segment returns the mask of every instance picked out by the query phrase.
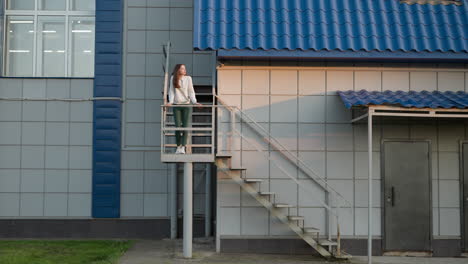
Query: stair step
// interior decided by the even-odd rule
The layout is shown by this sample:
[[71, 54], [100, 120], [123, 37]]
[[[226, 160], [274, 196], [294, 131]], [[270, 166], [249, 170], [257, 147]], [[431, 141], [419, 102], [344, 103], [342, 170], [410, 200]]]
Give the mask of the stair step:
[[[211, 134], [203, 133], [191, 133], [191, 136], [194, 137], [209, 137], [213, 136]], [[175, 133], [166, 133], [163, 135], [168, 136], [175, 136]]]
[[[210, 128], [212, 124], [211, 122], [193, 122], [191, 123], [192, 127], [195, 126], [204, 126]], [[175, 123], [173, 122], [166, 122], [166, 127], [175, 127]]]
[[244, 168], [230, 168], [230, 170], [235, 171], [244, 171], [248, 169]]
[[263, 181], [262, 179], [255, 179], [249, 178], [251, 179], [244, 179], [244, 182], [249, 183], [259, 183]]
[[319, 233], [320, 230], [318, 228], [312, 227], [305, 227], [304, 229], [303, 227], [303, 232], [306, 233]]
[[319, 243], [320, 245], [325, 246], [336, 246], [337, 244], [337, 242], [335, 241], [331, 241], [327, 239], [323, 240], [320, 240]]
[[334, 253], [334, 258], [339, 259], [351, 259], [352, 257], [352, 255], [345, 253], [344, 254], [343, 250], [339, 256], [335, 254]]
[[[192, 116], [212, 116], [212, 113], [210, 112], [192, 112]], [[167, 116], [173, 116], [173, 112], [169, 112], [168, 111]]]
[[302, 216], [288, 216], [288, 219], [291, 221], [300, 221], [304, 220], [304, 217]]
[[280, 208], [290, 208], [294, 207], [294, 206], [290, 204], [278, 203], [273, 205], [275, 206], [273, 207]]
[[272, 192], [259, 192], [259, 195], [266, 196], [273, 195], [276, 193]]
[[219, 154], [221, 155], [216, 155], [216, 158], [219, 159], [227, 159], [232, 158], [232, 155], [224, 154]]

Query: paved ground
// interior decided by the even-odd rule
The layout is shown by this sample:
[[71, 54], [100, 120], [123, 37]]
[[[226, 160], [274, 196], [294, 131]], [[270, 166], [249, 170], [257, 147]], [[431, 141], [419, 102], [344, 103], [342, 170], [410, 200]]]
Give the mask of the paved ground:
[[[317, 264], [330, 263], [320, 258], [304, 255], [243, 254], [216, 254], [214, 248], [213, 240], [199, 239], [195, 239], [194, 244], [194, 258], [189, 260], [182, 258], [182, 240], [138, 240], [135, 244], [121, 259], [119, 264], [183, 264], [188, 263], [211, 264], [294, 264]], [[468, 264], [468, 258], [430, 258], [398, 257], [374, 257], [373, 264]], [[357, 264], [367, 264], [367, 257], [355, 257], [348, 263]]]

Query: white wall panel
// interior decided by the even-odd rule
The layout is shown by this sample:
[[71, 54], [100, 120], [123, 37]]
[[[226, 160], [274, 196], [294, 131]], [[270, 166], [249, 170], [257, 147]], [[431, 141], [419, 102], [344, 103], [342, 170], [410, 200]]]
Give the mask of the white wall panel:
[[410, 72], [410, 90], [415, 91], [422, 91], [424, 90], [429, 91], [433, 91], [437, 90], [437, 72]]
[[299, 82], [298, 83], [298, 93], [301, 95], [324, 95], [326, 90], [326, 72], [318, 70], [299, 70], [298, 73]]
[[385, 71], [383, 72], [382, 83], [382, 89], [383, 91], [387, 90], [396, 91], [398, 90], [407, 91], [409, 90], [409, 72]]
[[[440, 72], [421, 69], [415, 66], [411, 69], [398, 70], [394, 67], [407, 67], [403, 65], [391, 64], [392, 68], [377, 70], [361, 69], [357, 67], [350, 69], [327, 67], [304, 69], [298, 69], [295, 74], [292, 69], [259, 68], [257, 64], [252, 64], [255, 68], [220, 68], [220, 87], [225, 87], [228, 95], [238, 101], [241, 97], [242, 105], [253, 115], [255, 120], [266, 126], [274, 136], [294, 151], [299, 148], [298, 155], [320, 175], [329, 177], [329, 184], [354, 205], [351, 211], [342, 215], [342, 235], [362, 236], [367, 234], [367, 180], [368, 174], [367, 155], [367, 123], [350, 124], [351, 111], [344, 107], [340, 97], [335, 95], [337, 90], [363, 89], [375, 91], [386, 90], [427, 90], [456, 89], [460, 84], [456, 81], [459, 74], [454, 74], [454, 83], [438, 79]], [[412, 120], [393, 119], [385, 122], [375, 121], [373, 127], [373, 150], [374, 202], [373, 207], [374, 235], [381, 236], [381, 215], [380, 186], [381, 182], [380, 147], [382, 139], [403, 139], [430, 140], [432, 148], [432, 181], [434, 225], [434, 234], [451, 236], [459, 233], [459, 211], [458, 191], [454, 191], [458, 185], [458, 141], [466, 138], [464, 126], [442, 121], [438, 123], [418, 119]], [[260, 177], [266, 179], [262, 184], [262, 188], [279, 193], [277, 202], [298, 203], [300, 215], [306, 215], [306, 225], [324, 227], [325, 219], [319, 212], [325, 212], [318, 202], [307, 196], [305, 192], [294, 184], [287, 185], [288, 179], [271, 162], [268, 168], [259, 163], [269, 164], [267, 160], [259, 161], [260, 154], [244, 141], [242, 148], [243, 162], [247, 162], [254, 172], [247, 171], [247, 177]], [[218, 193], [224, 204], [228, 204], [234, 208], [254, 210], [259, 204], [245, 193], [228, 198]], [[269, 235], [291, 235], [290, 231], [271, 217]], [[296, 101], [294, 96], [287, 96], [293, 91], [281, 90], [282, 83], [294, 83], [297, 77], [297, 105], [284, 103], [288, 101]], [[310, 184], [305, 175], [283, 160], [280, 164], [294, 175], [298, 175], [305, 186]], [[255, 139], [255, 133], [249, 133], [245, 124], [243, 130], [249, 138]], [[242, 235], [256, 235], [257, 231], [248, 232], [242, 228]], [[275, 160], [281, 160], [278, 154], [270, 151], [270, 156]], [[320, 190], [317, 186], [312, 186], [321, 197]], [[248, 223], [248, 219], [242, 219], [242, 226]], [[240, 219], [231, 220], [240, 225]], [[294, 108], [298, 110], [296, 120], [294, 112]], [[263, 150], [268, 150], [267, 145], [262, 145]], [[270, 104], [270, 112], [265, 111]], [[223, 82], [223, 77], [230, 82]], [[242, 78], [242, 85], [237, 84]], [[291, 212], [296, 214], [296, 207]], [[221, 129], [229, 129], [226, 125]], [[326, 90], [329, 96], [324, 96]], [[285, 118], [290, 115], [294, 118]]]
[[295, 70], [272, 70], [271, 73], [271, 87], [270, 87], [272, 95], [297, 95], [298, 91], [298, 72]]
[[355, 84], [354, 85], [354, 90], [358, 91], [364, 89], [364, 90], [373, 91], [381, 91], [382, 87], [382, 72], [378, 71], [356, 71], [354, 77]]

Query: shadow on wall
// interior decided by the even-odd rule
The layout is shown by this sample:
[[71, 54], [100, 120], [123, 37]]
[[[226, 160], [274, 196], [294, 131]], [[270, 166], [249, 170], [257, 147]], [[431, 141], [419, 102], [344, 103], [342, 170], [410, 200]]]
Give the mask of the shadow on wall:
[[[235, 123], [235, 129], [242, 134], [242, 139], [237, 133], [230, 141], [230, 133], [231, 127], [230, 116], [227, 110], [219, 110], [218, 148], [222, 151], [234, 150], [233, 165], [247, 168], [246, 177], [265, 178], [270, 180], [267, 188], [277, 193], [278, 200], [300, 206], [313, 207], [321, 207], [325, 200], [325, 193], [322, 188], [310, 179], [315, 178], [325, 178], [325, 162], [326, 140], [350, 141], [343, 144], [348, 145], [352, 142], [351, 111], [345, 108], [338, 95], [304, 96], [245, 95], [227, 95], [220, 97], [230, 105], [242, 105], [244, 111], [247, 116], [243, 123], [239, 122], [239, 113]], [[293, 161], [289, 161], [280, 150], [286, 149], [305, 163], [304, 169], [298, 168]], [[290, 178], [297, 179], [309, 192], [297, 186]], [[268, 140], [273, 141], [278, 140], [277, 148], [268, 144]], [[299, 193], [297, 197], [290, 193]], [[326, 130], [329, 125], [334, 128]], [[349, 150], [353, 150], [351, 145]]]

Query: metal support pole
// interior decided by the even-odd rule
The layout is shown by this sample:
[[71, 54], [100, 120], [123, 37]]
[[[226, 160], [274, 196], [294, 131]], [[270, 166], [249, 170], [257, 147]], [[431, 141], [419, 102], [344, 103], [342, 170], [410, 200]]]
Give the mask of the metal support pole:
[[205, 237], [209, 237], [211, 234], [211, 165], [209, 162], [206, 167], [206, 172], [205, 199]]
[[184, 203], [183, 208], [184, 206], [183, 215], [183, 252], [184, 258], [192, 258], [192, 238], [193, 234], [192, 229], [192, 222], [193, 214], [192, 216], [193, 208], [193, 188], [192, 190], [193, 182], [193, 162], [184, 162]]
[[[328, 210], [326, 215], [327, 217], [327, 230], [328, 240], [330, 241], [332, 240], [332, 236], [333, 218], [332, 211], [331, 211], [333, 207], [333, 199], [332, 195], [328, 192], [326, 194], [326, 200], [328, 205], [330, 209]], [[331, 244], [329, 247], [328, 245], [328, 251], [330, 251], [331, 253], [332, 248]]]
[[177, 210], [177, 200], [178, 195], [177, 190], [177, 179], [178, 175], [177, 170], [177, 165], [178, 164], [174, 163], [169, 165], [170, 171], [169, 171], [171, 186], [171, 197], [170, 201], [171, 207], [170, 211], [171, 215], [171, 239], [176, 239], [177, 237], [177, 217], [178, 219]]
[[369, 108], [368, 119], [368, 264], [372, 264], [372, 204], [373, 206], [372, 195], [373, 192], [372, 187], [372, 132], [372, 116], [373, 110]]

